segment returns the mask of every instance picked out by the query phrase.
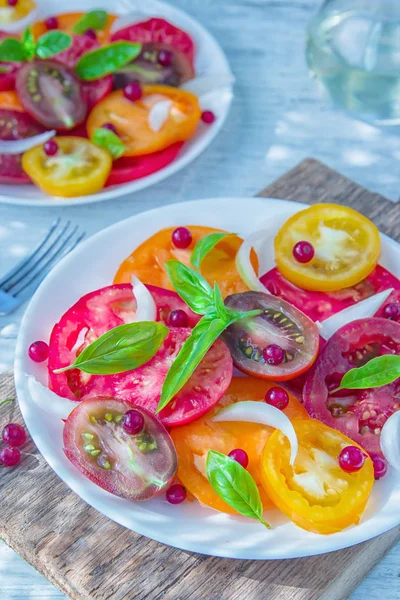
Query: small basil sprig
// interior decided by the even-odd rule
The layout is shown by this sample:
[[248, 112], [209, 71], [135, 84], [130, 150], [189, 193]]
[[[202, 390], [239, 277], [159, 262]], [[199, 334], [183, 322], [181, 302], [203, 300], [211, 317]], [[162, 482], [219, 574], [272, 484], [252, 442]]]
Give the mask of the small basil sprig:
[[31, 60], [36, 56], [40, 58], [45, 59], [52, 57], [62, 52], [70, 47], [72, 42], [71, 36], [66, 33], [59, 31], [50, 31], [40, 36], [36, 42], [30, 29], [28, 27], [23, 33], [20, 41], [14, 38], [6, 38], [0, 45], [0, 61], [5, 62], [23, 62]]
[[85, 81], [92, 81], [113, 73], [130, 62], [140, 54], [142, 48], [141, 44], [124, 41], [120, 41], [102, 47], [87, 53], [83, 55], [76, 65], [75, 70], [79, 78]]
[[106, 11], [102, 10], [93, 10], [83, 15], [78, 21], [75, 25], [73, 29], [74, 33], [81, 34], [85, 33], [88, 30], [94, 30], [96, 31], [104, 29], [107, 23], [108, 16]]
[[213, 489], [217, 495], [236, 511], [244, 516], [257, 520], [270, 530], [271, 526], [262, 518], [263, 509], [258, 488], [254, 480], [247, 470], [242, 467], [238, 462], [229, 457], [214, 450], [210, 450], [207, 456], [206, 467], [207, 477]]
[[53, 371], [57, 374], [76, 368], [90, 374], [105, 374], [103, 375], [122, 373], [137, 368], [146, 363], [156, 354], [168, 334], [168, 328], [160, 322], [135, 322], [118, 326], [105, 333], [82, 351], [73, 364]]
[[228, 236], [233, 234], [226, 232], [216, 232], [205, 236], [198, 241], [195, 247], [192, 252], [190, 259], [192, 266], [200, 271], [201, 263], [207, 254], [223, 239]]
[[331, 394], [344, 389], [363, 389], [381, 387], [390, 384], [400, 377], [400, 356], [396, 355], [384, 355], [372, 359], [361, 367], [352, 369], [345, 374], [342, 379], [339, 387], [332, 391]]
[[185, 342], [168, 372], [163, 384], [160, 400], [157, 409], [157, 413], [167, 406], [174, 397], [189, 379], [207, 352], [224, 331], [228, 327], [239, 320], [260, 315], [263, 310], [257, 310], [246, 312], [235, 312], [225, 307], [220, 290], [216, 283], [213, 290], [205, 279], [197, 272], [176, 260], [172, 260], [165, 263], [167, 273], [177, 293], [188, 305], [194, 312], [204, 315], [192, 331], [190, 336]]
[[92, 141], [97, 145], [105, 149], [110, 153], [114, 160], [119, 158], [125, 153], [126, 147], [118, 136], [112, 131], [105, 128], [97, 128], [94, 132], [92, 137]]

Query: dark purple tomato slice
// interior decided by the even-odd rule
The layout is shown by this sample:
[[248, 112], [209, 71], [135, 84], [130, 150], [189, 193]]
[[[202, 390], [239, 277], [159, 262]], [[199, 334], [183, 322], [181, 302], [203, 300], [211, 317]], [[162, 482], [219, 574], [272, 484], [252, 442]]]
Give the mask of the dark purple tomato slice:
[[[36, 122], [28, 115], [23, 112], [0, 109], [0, 140], [18, 140], [27, 138], [41, 133], [45, 130], [41, 125]], [[23, 171], [21, 163], [21, 154], [17, 155], [10, 155], [0, 154], [0, 183], [7, 184], [21, 184], [30, 183], [31, 181], [27, 174]]]
[[[400, 290], [400, 281], [386, 269], [378, 265], [367, 278], [355, 286], [334, 292], [317, 292], [302, 290], [284, 278], [275, 267], [260, 279], [270, 293], [285, 300], [302, 311], [314, 321], [321, 321], [369, 297], [392, 287], [396, 290]], [[389, 298], [387, 302], [392, 302]]]
[[[114, 73], [114, 87], [119, 90], [131, 82], [139, 82], [148, 84], [167, 85], [177, 87], [194, 77], [195, 73], [191, 62], [187, 55], [171, 46], [166, 44], [149, 42], [143, 44], [142, 50], [139, 56], [123, 68]], [[163, 55], [168, 58], [161, 65]]]
[[59, 130], [69, 130], [75, 127], [85, 119], [88, 109], [87, 104], [81, 89], [80, 82], [69, 68], [53, 60], [34, 60], [23, 65], [17, 74], [16, 83], [16, 89], [21, 102], [28, 113], [39, 122], [48, 128]]
[[[133, 501], [142, 501], [156, 496], [170, 484], [177, 470], [177, 456], [171, 437], [159, 420], [142, 407], [134, 407], [129, 403], [116, 398], [105, 398], [99, 397], [83, 401], [71, 412], [64, 426], [63, 438], [65, 454], [75, 467], [90, 480], [112, 494]], [[123, 425], [123, 415], [134, 408], [141, 414], [145, 423], [141, 432], [135, 435], [126, 432]]]
[[[242, 312], [259, 309], [263, 311], [260, 316], [244, 319], [230, 326], [222, 336], [231, 353], [235, 366], [242, 371], [255, 377], [280, 381], [294, 379], [310, 368], [316, 358], [319, 345], [319, 334], [315, 323], [304, 314], [288, 303], [266, 293], [252, 291], [228, 296], [225, 301], [226, 306], [233, 310]], [[265, 351], [269, 346], [273, 346], [272, 353], [277, 356], [269, 358]]]
[[369, 453], [381, 452], [380, 445], [380, 436], [382, 428], [388, 418], [400, 408], [400, 379], [391, 384], [379, 388], [360, 390], [344, 390], [333, 394], [329, 393], [338, 387], [343, 376], [350, 369], [361, 366], [376, 356], [400, 353], [400, 324], [386, 319], [376, 318], [370, 318], [354, 321], [338, 330], [327, 343], [308, 376], [303, 391], [304, 404], [311, 416], [342, 432], [359, 444]]

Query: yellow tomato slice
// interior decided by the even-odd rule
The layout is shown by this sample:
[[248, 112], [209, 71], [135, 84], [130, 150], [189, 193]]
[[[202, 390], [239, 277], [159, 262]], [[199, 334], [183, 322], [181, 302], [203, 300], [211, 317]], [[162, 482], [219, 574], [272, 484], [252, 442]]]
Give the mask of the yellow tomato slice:
[[101, 190], [104, 186], [112, 166], [112, 159], [110, 154], [105, 150], [95, 145], [87, 139], [72, 136], [54, 138], [59, 148], [56, 156], [46, 156], [42, 145], [31, 149], [24, 153], [22, 159], [22, 166], [24, 170], [31, 178], [35, 184], [45, 192], [53, 196], [72, 197], [92, 194]]
[[[175, 143], [185, 141], [195, 134], [201, 115], [201, 110], [197, 97], [189, 92], [168, 86], [156, 85], [143, 85], [142, 89], [143, 93], [141, 99], [136, 101], [126, 99], [122, 90], [113, 92], [95, 106], [88, 117], [87, 124], [87, 129], [89, 137], [93, 136], [95, 130], [107, 123], [113, 124], [126, 148], [124, 156], [138, 156], [148, 154], [162, 150]], [[166, 101], [172, 101], [167, 118], [158, 131], [151, 129], [149, 118], [150, 112], [154, 105]]]
[[7, 0], [0, 0], [0, 30], [2, 24], [12, 23], [21, 19], [27, 16], [30, 12], [36, 8], [36, 3], [32, 0], [18, 0], [15, 6], [10, 6]]
[[[215, 450], [227, 454], [234, 449], [239, 448], [245, 450], [249, 458], [249, 464], [247, 468], [258, 486], [264, 509], [272, 508], [273, 504], [261, 485], [260, 472], [260, 458], [266, 442], [272, 433], [274, 429], [259, 424], [238, 422], [214, 422], [210, 419], [222, 408], [237, 402], [248, 400], [263, 401], [267, 391], [276, 384], [252, 378], [237, 377], [233, 379], [226, 393], [217, 405], [203, 417], [187, 425], [174, 428], [171, 433], [178, 455], [178, 469], [177, 476], [190, 493], [198, 499], [202, 504], [226, 513], [236, 514], [236, 512], [218, 496], [209, 483], [206, 474], [206, 458], [209, 450]], [[306, 419], [308, 415], [304, 407], [293, 397], [289, 395], [289, 405], [284, 411], [290, 419], [297, 418]]]
[[[175, 259], [189, 266], [191, 253], [197, 242], [205, 236], [220, 230], [203, 226], [188, 226], [188, 227], [192, 235], [192, 244], [186, 249], [176, 249], [172, 243], [172, 234], [175, 228], [167, 228], [158, 232], [140, 245], [120, 266], [114, 278], [114, 283], [130, 283], [133, 274], [144, 283], [175, 291], [166, 273], [164, 265], [167, 260]], [[236, 269], [235, 258], [243, 240], [235, 235], [230, 235], [219, 242], [206, 256], [201, 265], [201, 273], [212, 286], [217, 283], [223, 296], [248, 291], [248, 287], [243, 283]], [[255, 253], [253, 259], [255, 268], [258, 267]]]
[[[72, 13], [65, 13], [54, 15], [57, 18], [58, 30], [73, 34], [74, 27], [84, 15], [84, 12], [74, 12]], [[108, 13], [106, 25], [104, 29], [96, 31], [97, 40], [102, 44], [108, 43], [110, 38], [110, 30], [113, 23], [117, 17]], [[39, 21], [34, 24], [32, 28], [33, 35], [36, 39], [48, 31], [45, 21]]]
[[[275, 241], [275, 256], [278, 269], [285, 278], [302, 289], [316, 291], [335, 291], [356, 285], [370, 274], [377, 264], [380, 254], [380, 238], [378, 229], [370, 220], [355, 210], [335, 204], [317, 204], [290, 217], [277, 234]], [[315, 251], [313, 259], [307, 263], [300, 263], [293, 257], [293, 248], [299, 241], [306, 241], [311, 243]]]
[[348, 473], [339, 468], [338, 457], [343, 447], [356, 445], [353, 441], [340, 432], [329, 427], [316, 420], [300, 420], [294, 419], [292, 423], [298, 436], [299, 452], [293, 467], [289, 464], [290, 450], [288, 439], [277, 429], [269, 438], [262, 453], [261, 470], [261, 478], [264, 488], [277, 507], [300, 527], [309, 531], [325, 534], [335, 533], [353, 524], [357, 524], [369, 498], [374, 482], [374, 470], [372, 460], [367, 456], [363, 467], [358, 472]]

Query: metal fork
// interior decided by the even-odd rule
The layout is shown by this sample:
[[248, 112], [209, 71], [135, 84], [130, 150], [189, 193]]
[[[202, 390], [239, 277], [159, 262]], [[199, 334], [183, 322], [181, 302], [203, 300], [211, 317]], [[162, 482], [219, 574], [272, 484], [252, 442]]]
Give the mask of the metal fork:
[[85, 232], [79, 231], [79, 227], [69, 221], [62, 223], [60, 218], [57, 218], [44, 238], [30, 255], [25, 258], [0, 280], [0, 315], [6, 315], [10, 313], [31, 297], [38, 286], [58, 261], [74, 249], [85, 236]]

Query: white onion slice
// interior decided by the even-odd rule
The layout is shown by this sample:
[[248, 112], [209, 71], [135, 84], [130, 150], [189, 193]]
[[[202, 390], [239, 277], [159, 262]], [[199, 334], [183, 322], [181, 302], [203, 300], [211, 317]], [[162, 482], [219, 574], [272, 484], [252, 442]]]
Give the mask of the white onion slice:
[[258, 423], [278, 429], [288, 438], [291, 448], [291, 453], [290, 464], [293, 465], [298, 452], [298, 441], [296, 433], [290, 420], [282, 411], [274, 407], [263, 402], [251, 401], [243, 401], [229, 406], [223, 409], [212, 418], [212, 421], [219, 422], [235, 422], [240, 421], [245, 422]]
[[398, 471], [400, 471], [400, 410], [391, 415], [383, 426], [380, 439], [381, 449], [386, 459], [391, 466]]
[[199, 97], [224, 87], [232, 86], [235, 82], [235, 77], [231, 74], [222, 74], [220, 75], [214, 75], [199, 77], [190, 80], [183, 83], [180, 88], [190, 92]]
[[149, 18], [149, 15], [139, 10], [135, 10], [125, 14], [120, 15], [113, 23], [110, 29], [110, 33], [112, 34], [131, 25], [138, 23]]
[[260, 282], [259, 278], [252, 265], [251, 260], [251, 255], [252, 249], [256, 250], [256, 247], [265, 240], [266, 232], [264, 231], [257, 231], [246, 238], [242, 244], [236, 256], [236, 267], [240, 276], [244, 282], [251, 290], [260, 291], [267, 293], [265, 286]]
[[77, 403], [66, 398], [61, 397], [40, 383], [31, 375], [27, 375], [27, 385], [30, 396], [37, 406], [39, 408], [49, 414], [58, 417], [62, 419], [66, 419], [74, 408], [76, 407]]
[[0, 30], [3, 32], [12, 33], [16, 33], [21, 32], [27, 28], [30, 24], [36, 20], [38, 13], [38, 9], [34, 9], [24, 17], [18, 20], [7, 23], [3, 22], [0, 22]]
[[166, 121], [168, 120], [171, 108], [173, 105], [173, 100], [162, 100], [153, 105], [149, 112], [148, 119], [149, 127], [156, 133], [160, 130]]
[[56, 135], [56, 131], [52, 130], [34, 136], [19, 140], [0, 140], [0, 154], [9, 155], [15, 155], [20, 154], [34, 147], [42, 144], [49, 140]]
[[352, 306], [348, 307], [326, 319], [322, 323], [317, 321], [317, 324], [320, 334], [325, 340], [329, 340], [331, 336], [343, 326], [353, 321], [364, 318], [373, 317], [381, 306], [387, 299], [393, 291], [393, 287], [380, 293], [374, 295]]
[[137, 304], [137, 309], [134, 322], [155, 321], [157, 316], [157, 310], [155, 302], [150, 292], [144, 284], [139, 279], [132, 275], [132, 280], [131, 280], [133, 291]]

